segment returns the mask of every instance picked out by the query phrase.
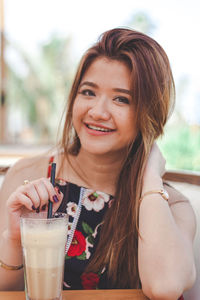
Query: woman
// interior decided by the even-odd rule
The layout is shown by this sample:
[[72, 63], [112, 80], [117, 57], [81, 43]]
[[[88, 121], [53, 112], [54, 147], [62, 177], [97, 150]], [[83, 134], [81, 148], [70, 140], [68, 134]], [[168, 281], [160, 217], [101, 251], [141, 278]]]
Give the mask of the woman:
[[[195, 278], [195, 270], [193, 257], [192, 244], [195, 232], [195, 217], [189, 202], [178, 192], [163, 182], [162, 177], [165, 171], [165, 161], [154, 141], [162, 134], [170, 111], [173, 106], [174, 84], [169, 62], [165, 52], [157, 42], [143, 34], [129, 29], [119, 28], [105, 32], [96, 44], [87, 51], [80, 62], [69, 97], [62, 138], [55, 154], [21, 160], [7, 173], [1, 192], [1, 216], [2, 222], [1, 255], [0, 259], [5, 263], [11, 265], [20, 265], [22, 261], [19, 228], [19, 220], [22, 210], [38, 211], [45, 210], [49, 198], [53, 202], [54, 211], [68, 211], [71, 223], [76, 217], [77, 206], [81, 206], [81, 212], [75, 229], [70, 236], [72, 242], [66, 256], [64, 287], [73, 289], [90, 288], [142, 288], [149, 299], [178, 299], [184, 291], [193, 285]], [[10, 271], [0, 268], [0, 281], [1, 289], [23, 289], [23, 270]], [[53, 161], [57, 163], [57, 184], [55, 189], [50, 183], [46, 175], [48, 164]]]

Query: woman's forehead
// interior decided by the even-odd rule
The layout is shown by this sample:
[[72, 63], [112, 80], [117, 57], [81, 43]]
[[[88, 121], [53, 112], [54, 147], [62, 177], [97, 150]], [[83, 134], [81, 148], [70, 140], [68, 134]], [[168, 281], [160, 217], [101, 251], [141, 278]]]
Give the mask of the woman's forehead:
[[93, 82], [97, 84], [109, 84], [113, 86], [113, 88], [117, 87], [126, 88], [130, 88], [130, 78], [131, 72], [130, 70], [124, 62], [117, 60], [101, 57], [102, 58], [98, 58], [94, 61], [92, 63], [86, 71], [81, 81], [80, 85], [82, 85], [85, 81], [89, 82]]

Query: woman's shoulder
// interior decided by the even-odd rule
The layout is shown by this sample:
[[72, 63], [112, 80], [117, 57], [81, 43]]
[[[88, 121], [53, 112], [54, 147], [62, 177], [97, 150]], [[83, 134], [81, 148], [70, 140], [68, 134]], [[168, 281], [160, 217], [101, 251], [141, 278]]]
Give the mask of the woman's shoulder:
[[1, 192], [6, 192], [7, 196], [19, 186], [23, 184], [24, 180], [28, 180], [31, 181], [41, 177], [46, 177], [47, 175], [48, 166], [50, 157], [47, 153], [43, 155], [19, 159], [14, 165], [10, 167], [6, 174], [1, 187]]
[[42, 177], [45, 176], [46, 172], [47, 172], [47, 168], [50, 157], [46, 154], [44, 155], [37, 156], [24, 158], [18, 160], [8, 171], [8, 176], [14, 176], [12, 175], [22, 176], [26, 175], [29, 177], [26, 179], [30, 180], [33, 180], [35, 176], [38, 177], [38, 176]]

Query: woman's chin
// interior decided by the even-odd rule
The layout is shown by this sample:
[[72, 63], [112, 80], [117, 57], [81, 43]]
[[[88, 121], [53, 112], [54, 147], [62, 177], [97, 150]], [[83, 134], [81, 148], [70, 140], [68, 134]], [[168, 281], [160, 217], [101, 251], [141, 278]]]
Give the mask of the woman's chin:
[[121, 149], [115, 149], [114, 147], [110, 147], [107, 145], [108, 146], [102, 145], [94, 145], [90, 147], [83, 145], [81, 147], [84, 152], [89, 154], [91, 155], [102, 156], [114, 156], [118, 154], [121, 156], [124, 151]]

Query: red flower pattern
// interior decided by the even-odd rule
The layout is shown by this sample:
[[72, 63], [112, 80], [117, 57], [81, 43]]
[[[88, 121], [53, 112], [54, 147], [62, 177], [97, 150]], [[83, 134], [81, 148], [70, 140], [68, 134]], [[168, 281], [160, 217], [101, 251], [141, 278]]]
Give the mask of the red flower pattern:
[[99, 277], [96, 273], [90, 272], [88, 273], [83, 273], [81, 276], [81, 278], [83, 289], [96, 289], [98, 285], [99, 281]]
[[69, 249], [67, 253], [67, 255], [72, 257], [81, 255], [86, 249], [86, 242], [85, 238], [81, 232], [77, 230], [75, 230], [73, 239]]

